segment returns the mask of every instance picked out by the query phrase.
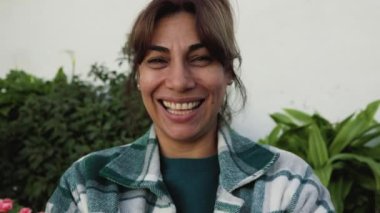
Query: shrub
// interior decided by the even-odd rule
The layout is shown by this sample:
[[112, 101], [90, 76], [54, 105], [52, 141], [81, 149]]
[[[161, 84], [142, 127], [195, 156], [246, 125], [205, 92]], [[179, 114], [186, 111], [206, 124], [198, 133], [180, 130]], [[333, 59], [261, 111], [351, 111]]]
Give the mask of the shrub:
[[376, 112], [380, 104], [380, 100], [369, 104], [366, 109], [357, 114], [353, 114], [342, 121], [334, 124], [317, 114], [311, 115], [292, 109], [286, 109], [284, 113], [277, 113], [270, 115], [277, 125], [267, 137], [258, 142], [273, 145], [292, 152], [298, 155], [309, 163], [319, 177], [321, 181], [329, 190], [334, 204], [338, 213], [343, 212], [380, 212], [379, 200], [380, 190], [380, 123], [374, 119]]
[[70, 82], [61, 68], [52, 81], [46, 81], [19, 70], [12, 70], [4, 79], [0, 79], [0, 162], [0, 197], [9, 197], [16, 198], [19, 202], [32, 207], [36, 210], [41, 210], [57, 184], [59, 178], [69, 165], [80, 157], [90, 152], [131, 142], [146, 131], [150, 124], [149, 120], [135, 87], [129, 84], [129, 76], [109, 70], [103, 66], [93, 65], [89, 74], [94, 79], [94, 83], [85, 82], [75, 75]]

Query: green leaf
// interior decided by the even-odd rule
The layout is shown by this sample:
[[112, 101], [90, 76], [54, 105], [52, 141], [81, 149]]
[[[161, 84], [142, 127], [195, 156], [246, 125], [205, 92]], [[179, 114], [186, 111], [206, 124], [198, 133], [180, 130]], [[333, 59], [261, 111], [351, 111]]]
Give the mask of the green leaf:
[[276, 145], [277, 144], [281, 134], [282, 130], [282, 129], [281, 125], [277, 125], [271, 132], [267, 138], [268, 138], [268, 144], [272, 145]]
[[380, 161], [380, 144], [374, 147], [363, 147], [355, 148], [353, 151], [354, 153], [359, 155], [368, 157], [378, 161]]
[[380, 100], [371, 103], [367, 106], [365, 110], [359, 113], [355, 118], [351, 118], [350, 120], [346, 121], [337, 134], [335, 138], [330, 146], [330, 152], [332, 156], [339, 153], [349, 145], [353, 140], [353, 139], [357, 138], [374, 123], [374, 116], [380, 104]]
[[303, 126], [299, 127], [295, 127], [284, 131], [279, 139], [278, 143], [277, 144], [278, 147], [289, 151], [301, 157], [302, 159], [307, 160], [308, 139], [307, 132], [308, 126]]
[[329, 185], [331, 176], [333, 169], [332, 165], [327, 163], [322, 167], [313, 169], [315, 173], [319, 178], [322, 184], [326, 187]]
[[53, 81], [55, 82], [53, 83], [61, 83], [66, 84], [67, 82], [67, 77], [64, 72], [62, 67], [60, 68], [59, 69], [56, 74]]
[[298, 121], [301, 122], [300, 125], [306, 125], [312, 122], [314, 122], [313, 121], [312, 117], [308, 114], [298, 110], [292, 109], [284, 109], [285, 112]]
[[377, 101], [374, 101], [369, 104], [368, 105], [364, 111], [364, 115], [365, 113], [367, 117], [373, 119], [380, 105], [380, 100], [375, 100]]
[[334, 205], [336, 209], [336, 212], [339, 213], [343, 212], [344, 208], [344, 201], [351, 189], [353, 182], [353, 181], [345, 179], [346, 178], [341, 177], [338, 181], [330, 183], [330, 184], [328, 188], [331, 195], [332, 200]]
[[321, 134], [318, 127], [314, 124], [313, 124], [309, 126], [309, 132], [308, 147], [307, 156], [311, 165], [315, 168], [319, 168], [324, 166], [327, 162], [329, 158], [325, 140], [324, 139]]
[[335, 160], [336, 161], [342, 160], [347, 161], [357, 161], [364, 164], [368, 166], [368, 168], [372, 171], [373, 175], [376, 185], [376, 190], [380, 190], [380, 163], [377, 162], [373, 159], [369, 157], [362, 156], [355, 154], [338, 154], [331, 158], [330, 157], [329, 163], [333, 164]]
[[353, 146], [357, 147], [365, 145], [373, 146], [376, 145], [376, 140], [380, 140], [380, 124], [376, 124], [371, 126], [360, 135], [353, 140], [352, 145]]
[[284, 114], [280, 113], [274, 113], [270, 115], [273, 120], [278, 124], [282, 124], [287, 126], [291, 126], [292, 127], [297, 126], [290, 117]]

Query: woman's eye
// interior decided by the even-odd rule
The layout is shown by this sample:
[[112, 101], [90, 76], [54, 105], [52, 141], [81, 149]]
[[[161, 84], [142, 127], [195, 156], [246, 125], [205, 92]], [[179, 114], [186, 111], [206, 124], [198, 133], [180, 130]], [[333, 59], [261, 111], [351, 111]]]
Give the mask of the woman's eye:
[[207, 55], [203, 56], [198, 56], [191, 59], [191, 61], [190, 61], [192, 65], [199, 66], [206, 66], [210, 64], [213, 60], [214, 59], [210, 56]]
[[149, 67], [153, 68], [154, 69], [159, 69], [165, 67], [167, 64], [167, 60], [166, 60], [163, 58], [151, 58], [146, 61]]

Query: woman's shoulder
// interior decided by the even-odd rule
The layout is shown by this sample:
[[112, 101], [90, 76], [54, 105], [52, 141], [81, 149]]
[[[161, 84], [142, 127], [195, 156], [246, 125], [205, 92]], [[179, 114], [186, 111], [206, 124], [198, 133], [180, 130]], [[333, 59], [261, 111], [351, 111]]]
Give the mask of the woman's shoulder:
[[126, 145], [118, 146], [105, 149], [92, 152], [85, 155], [80, 158], [76, 161], [75, 160], [74, 164], [80, 164], [87, 163], [92, 161], [96, 161], [97, 164], [104, 162], [108, 162], [122, 153], [125, 148], [131, 145], [132, 144], [128, 144]]
[[273, 146], [267, 145], [262, 145], [274, 153], [277, 153], [278, 157], [271, 170], [268, 171], [268, 173], [272, 173], [289, 171], [290, 173], [295, 174], [304, 174], [309, 170], [311, 169], [310, 165], [303, 159], [297, 155], [291, 152]]
[[94, 170], [98, 171], [99, 170], [105, 166], [110, 162], [121, 155], [123, 153], [135, 146], [145, 146], [146, 140], [148, 138], [148, 134], [144, 134], [144, 135], [137, 139], [131, 143], [119, 146], [109, 148], [97, 151], [92, 152], [80, 158], [76, 161], [73, 163], [71, 167], [78, 167], [82, 171], [90, 171]]
[[82, 181], [90, 180], [94, 180], [98, 181], [104, 179], [100, 175], [100, 171], [110, 163], [128, 150], [129, 150], [134, 146], [141, 146], [141, 137], [133, 142], [128, 144], [109, 148], [97, 151], [95, 151], [85, 155], [77, 160], [73, 163], [71, 165], [64, 173], [62, 177], [63, 179], [76, 180], [84, 180]]
[[119, 146], [110, 148], [89, 153], [72, 163], [64, 173], [61, 178], [61, 180], [65, 180], [67, 183], [72, 182], [75, 186], [77, 181], [85, 182], [88, 180], [97, 180], [101, 179], [99, 175], [100, 170], [104, 167], [110, 162], [117, 157], [122, 153], [126, 146], [131, 146], [129, 145]]

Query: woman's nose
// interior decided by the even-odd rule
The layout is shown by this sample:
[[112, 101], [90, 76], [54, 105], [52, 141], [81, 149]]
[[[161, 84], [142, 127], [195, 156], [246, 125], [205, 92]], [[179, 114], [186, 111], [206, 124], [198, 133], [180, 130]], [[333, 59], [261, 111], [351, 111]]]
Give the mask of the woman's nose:
[[196, 84], [194, 80], [195, 80], [193, 75], [192, 74], [190, 67], [183, 62], [174, 62], [169, 66], [169, 70], [166, 82], [166, 86], [170, 89], [174, 90], [178, 92], [183, 92], [191, 89], [195, 87]]

